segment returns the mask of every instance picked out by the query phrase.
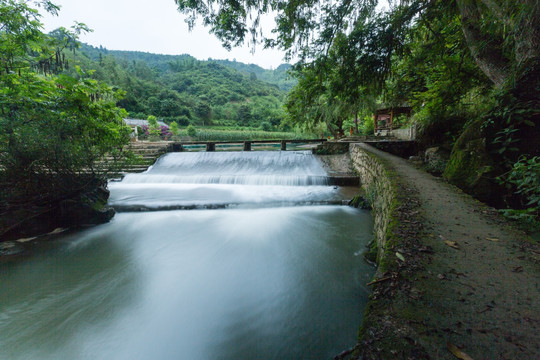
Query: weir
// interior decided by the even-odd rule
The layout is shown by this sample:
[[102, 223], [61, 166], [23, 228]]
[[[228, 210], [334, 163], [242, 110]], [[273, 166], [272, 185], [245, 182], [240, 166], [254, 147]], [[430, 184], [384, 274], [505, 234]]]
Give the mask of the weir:
[[121, 182], [112, 182], [109, 186], [111, 190], [110, 204], [118, 210], [123, 211], [168, 209], [211, 208], [229, 206], [251, 205], [264, 206], [279, 204], [295, 205], [306, 204], [340, 204], [345, 200], [337, 187], [328, 186], [332, 182], [317, 159], [308, 151], [259, 151], [257, 152], [204, 152], [170, 153], [163, 156], [144, 173], [127, 174]]
[[[223, 158], [232, 159], [236, 159], [241, 162], [250, 158], [254, 159], [262, 157], [259, 155], [239, 155], [238, 151], [228, 151], [228, 155], [218, 155], [214, 157], [211, 155], [187, 155], [193, 152], [184, 151], [188, 143], [145, 143], [139, 142], [131, 145], [131, 150], [142, 158], [144, 164], [134, 165], [127, 165], [118, 173], [113, 175], [116, 177], [126, 174], [139, 173], [148, 170], [151, 165], [155, 163], [160, 156], [167, 153], [183, 153], [187, 156], [177, 156], [176, 159], [186, 159], [191, 158], [201, 163], [208, 160], [202, 160], [211, 158], [218, 162]], [[326, 174], [321, 175], [327, 179], [322, 182], [327, 185], [348, 186], [359, 186], [359, 178], [350, 174], [342, 174], [338, 173]], [[251, 146], [252, 142], [244, 142], [243, 151], [251, 151]], [[280, 140], [282, 151], [286, 150], [288, 140]], [[257, 141], [254, 143], [269, 144], [276, 143], [274, 141]], [[290, 173], [284, 174], [277, 174], [281, 179], [285, 179]], [[306, 140], [291, 140], [288, 142], [295, 143], [301, 141], [304, 145]], [[208, 152], [214, 152], [216, 148], [217, 143], [212, 143], [213, 150]], [[288, 155], [276, 155], [276, 158], [286, 158]], [[237, 144], [237, 142], [218, 143], [222, 145], [229, 144]], [[200, 142], [195, 142], [190, 144], [206, 144], [208, 148], [208, 143]], [[253, 171], [256, 172], [261, 169], [254, 168]], [[318, 183], [321, 180], [312, 179]], [[309, 152], [303, 151], [304, 155]], [[262, 153], [258, 150], [257, 153]]]

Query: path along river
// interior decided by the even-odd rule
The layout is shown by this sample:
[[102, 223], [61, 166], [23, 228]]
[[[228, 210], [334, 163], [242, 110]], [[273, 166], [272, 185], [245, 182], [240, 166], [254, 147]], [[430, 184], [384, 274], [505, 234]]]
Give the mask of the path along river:
[[373, 270], [359, 255], [371, 238], [372, 221], [368, 212], [334, 204], [342, 200], [341, 190], [325, 184], [325, 174], [317, 160], [308, 152], [274, 152], [180, 153], [164, 155], [147, 173], [127, 175], [121, 182], [112, 182], [110, 204], [122, 210], [110, 223], [37, 244], [35, 253], [28, 257], [0, 265], [0, 359], [329, 359], [354, 344], [368, 294], [365, 285], [373, 275]]

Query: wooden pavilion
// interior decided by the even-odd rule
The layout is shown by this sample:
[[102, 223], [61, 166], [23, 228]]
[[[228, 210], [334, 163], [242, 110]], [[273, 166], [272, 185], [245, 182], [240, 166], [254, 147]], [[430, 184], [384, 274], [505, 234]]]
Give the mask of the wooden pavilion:
[[374, 129], [375, 133], [381, 130], [392, 130], [393, 126], [394, 118], [401, 114], [406, 114], [409, 118], [413, 107], [405, 106], [401, 106], [399, 107], [390, 107], [379, 109], [374, 113]]

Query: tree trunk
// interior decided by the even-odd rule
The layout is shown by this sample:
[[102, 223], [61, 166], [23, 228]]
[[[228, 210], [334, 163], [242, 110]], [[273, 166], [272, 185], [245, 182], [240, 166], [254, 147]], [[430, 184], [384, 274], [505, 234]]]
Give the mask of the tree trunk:
[[[525, 74], [537, 65], [540, 52], [540, 3], [536, 0], [522, 0], [518, 2], [503, 2], [501, 6], [495, 0], [457, 0], [458, 7], [461, 15], [461, 22], [464, 35], [468, 46], [474, 59], [479, 67], [490, 80], [499, 88], [510, 80], [517, 84]], [[479, 23], [486, 18], [496, 19], [505, 30], [506, 41], [503, 37], [496, 38], [482, 32]], [[503, 41], [512, 43], [507, 50], [510, 54], [508, 59], [503, 54]]]
[[510, 76], [510, 66], [509, 61], [502, 55], [500, 44], [493, 44], [493, 41], [489, 44], [487, 35], [483, 34], [480, 28], [481, 15], [476, 0], [458, 0], [457, 2], [461, 17], [462, 29], [468, 46], [475, 61], [484, 74], [498, 87], [502, 87]]

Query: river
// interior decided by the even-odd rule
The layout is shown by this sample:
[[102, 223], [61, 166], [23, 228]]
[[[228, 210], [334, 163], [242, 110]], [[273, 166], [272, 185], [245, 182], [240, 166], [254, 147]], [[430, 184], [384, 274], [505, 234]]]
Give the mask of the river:
[[374, 271], [360, 256], [372, 234], [372, 220], [368, 212], [336, 204], [343, 198], [341, 189], [326, 185], [325, 172], [311, 154], [302, 151], [262, 152], [195, 153], [166, 154], [147, 173], [127, 175], [121, 182], [112, 182], [110, 204], [121, 210], [109, 223], [60, 237], [53, 241], [38, 243], [32, 256], [0, 265], [0, 359], [328, 359], [354, 345], [368, 295], [366, 285]]

